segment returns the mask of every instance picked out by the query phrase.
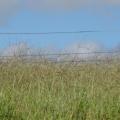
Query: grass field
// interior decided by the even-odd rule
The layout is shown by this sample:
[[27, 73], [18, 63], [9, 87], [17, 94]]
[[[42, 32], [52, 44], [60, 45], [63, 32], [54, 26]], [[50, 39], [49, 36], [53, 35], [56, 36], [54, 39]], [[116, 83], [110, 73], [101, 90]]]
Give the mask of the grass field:
[[64, 64], [53, 64], [45, 63], [41, 64], [37, 63], [33, 64], [13, 63], [8, 63], [4, 64], [0, 64], [0, 120], [120, 120], [120, 63], [106, 64], [82, 64], [78, 65]]

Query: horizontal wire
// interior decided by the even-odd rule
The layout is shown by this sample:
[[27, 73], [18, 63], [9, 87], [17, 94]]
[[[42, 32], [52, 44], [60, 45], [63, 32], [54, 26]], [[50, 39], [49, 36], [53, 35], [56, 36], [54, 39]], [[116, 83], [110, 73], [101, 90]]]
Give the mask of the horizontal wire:
[[[97, 63], [100, 62], [98, 63], [103, 62], [108, 63], [112, 61], [112, 59], [108, 60], [70, 60], [56, 61], [49, 60], [41, 61], [24, 61], [25, 59], [22, 61], [21, 62], [25, 63], [23, 62], [30, 63], [50, 63], [48, 62], [53, 63]], [[0, 60], [2, 60], [1, 58]]]
[[[97, 51], [95, 52], [88, 52], [84, 53], [86, 52], [80, 53], [51, 53], [51, 54], [49, 53], [37, 55], [33, 54], [29, 55], [20, 55], [16, 56], [18, 55], [10, 56], [5, 56], [4, 55], [2, 56], [1, 54], [0, 59], [3, 58], [9, 58], [18, 57], [16, 58], [23, 57], [39, 57], [54, 56], [58, 56], [73, 55], [84, 55], [88, 54], [86, 55], [97, 54], [111, 54], [120, 53], [120, 51]], [[106, 32], [108, 31], [93, 30], [88, 30], [84, 31], [80, 31], [66, 32], [37, 32], [35, 33], [31, 32], [17, 33], [13, 32], [9, 32], [1, 33], [0, 31], [0, 35], [47, 35], [52, 34], [50, 35], [55, 34], [74, 34], [85, 33], [100, 32]], [[72, 61], [57, 61], [60, 62], [83, 62], [82, 60], [78, 61], [74, 61], [74, 60]], [[91, 60], [87, 61], [87, 62], [91, 62], [89, 61]], [[49, 59], [48, 61], [50, 61]], [[52, 61], [53, 63], [53, 60]]]
[[120, 51], [97, 51], [95, 52], [85, 52], [81, 53], [83, 52], [79, 53], [51, 53], [50, 55], [50, 53], [35, 55], [36, 54], [26, 55], [19, 55], [7, 56], [3, 56], [5, 55], [2, 56], [1, 54], [0, 58], [4, 58], [17, 57], [38, 57], [51, 56], [60, 56], [73, 55], [84, 55], [88, 54], [86, 55], [97, 54], [111, 54], [120, 53]]
[[76, 34], [85, 33], [89, 33], [102, 32], [100, 33], [105, 32], [120, 32], [119, 30], [115, 31], [117, 30], [79, 30], [77, 31], [62, 31], [58, 32], [60, 31], [56, 32], [0, 32], [0, 35], [43, 35], [56, 34]]
[[[45, 60], [41, 59], [42, 60], [38, 59], [34, 59], [36, 58], [30, 59], [26, 59], [25, 58], [21, 59], [22, 61], [21, 62], [25, 63], [23, 62], [28, 63], [50, 63], [48, 62], [53, 63], [104, 63], [102, 62], [107, 63], [109, 63], [115, 60], [112, 58], [110, 58], [106, 59], [108, 58], [102, 59], [88, 59], [74, 60], [63, 60], [57, 61], [57, 60], [43, 59]], [[4, 60], [10, 61], [8, 60], [13, 60], [9, 58], [3, 59], [4, 58], [0, 58], [1, 62], [4, 61], [2, 62], [7, 62]]]
[[84, 31], [68, 31], [64, 32], [66, 31], [62, 32], [17, 32], [19, 33], [15, 32], [0, 32], [0, 35], [43, 35], [56, 34], [73, 34], [86, 33], [98, 32], [102, 32], [103, 31], [95, 30], [84, 30], [86, 31], [82, 30]]

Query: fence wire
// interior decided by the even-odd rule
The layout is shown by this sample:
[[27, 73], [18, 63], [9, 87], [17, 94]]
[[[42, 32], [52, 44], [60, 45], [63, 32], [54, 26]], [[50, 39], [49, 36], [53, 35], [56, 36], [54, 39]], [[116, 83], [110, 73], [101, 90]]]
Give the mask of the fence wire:
[[35, 55], [36, 54], [27, 55], [23, 54], [23, 55], [5, 56], [0, 56], [0, 61], [2, 62], [6, 62], [7, 60], [7, 62], [11, 60], [15, 60], [20, 61], [34, 63], [48, 62], [57, 63], [93, 63], [97, 62], [95, 63], [109, 62], [109, 63], [116, 60], [119, 61], [120, 57], [120, 51], [95, 51], [97, 52], [93, 52], [77, 53], [52, 53], [48, 54], [50, 53]]
[[[40, 63], [44, 62], [61, 63], [103, 63], [103, 62], [107, 63], [107, 62], [109, 63], [117, 60], [118, 62], [120, 59], [120, 50], [116, 51], [112, 50], [110, 51], [103, 51], [85, 52], [69, 52], [51, 53], [37, 53], [31, 54], [33, 53], [27, 54], [22, 54], [24, 53], [9, 55], [11, 54], [4, 55], [0, 55], [0, 62], [8, 62], [12, 60], [20, 61], [28, 63]], [[33, 39], [32, 34], [37, 42], [39, 36], [45, 35], [45, 36], [49, 35], [66, 34], [73, 34], [90, 33], [99, 33], [104, 32], [106, 31], [94, 30], [89, 30], [85, 31], [77, 31], [69, 32], [71, 31], [61, 32], [46, 32], [30, 33], [32, 32], [26, 33], [17, 33], [13, 32], [5, 33], [0, 33], [0, 36], [1, 44], [6, 44], [6, 43], [2, 41], [6, 41], [5, 40], [8, 42], [13, 41], [15, 42], [17, 38], [18, 42], [20, 38], [30, 39], [32, 43]], [[11, 44], [13, 42], [9, 43]], [[19, 47], [18, 45], [17, 47]], [[29, 41], [28, 42], [29, 44]]]

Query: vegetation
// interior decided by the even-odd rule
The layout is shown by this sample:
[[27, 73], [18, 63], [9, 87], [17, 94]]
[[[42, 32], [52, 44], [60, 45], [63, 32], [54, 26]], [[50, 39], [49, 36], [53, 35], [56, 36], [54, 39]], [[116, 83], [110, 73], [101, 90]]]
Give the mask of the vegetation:
[[78, 65], [72, 64], [65, 64], [37, 63], [33, 63], [29, 64], [21, 63], [1, 63], [0, 66], [0, 120], [120, 120], [120, 63], [106, 64], [76, 64]]

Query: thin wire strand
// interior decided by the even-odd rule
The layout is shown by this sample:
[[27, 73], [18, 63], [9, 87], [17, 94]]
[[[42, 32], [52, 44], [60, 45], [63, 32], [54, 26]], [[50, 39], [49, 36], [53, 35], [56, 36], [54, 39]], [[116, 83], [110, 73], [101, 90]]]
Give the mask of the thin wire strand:
[[119, 30], [79, 30], [77, 31], [67, 31], [53, 32], [0, 32], [0, 35], [45, 35], [58, 34], [76, 34], [85, 33], [89, 33], [102, 32], [120, 32]]
[[46, 56], [44, 57], [51, 56], [62, 56], [75, 55], [86, 55], [99, 54], [113, 54], [117, 53], [115, 54], [120, 53], [120, 51], [94, 51], [96, 52], [91, 52], [77, 53], [48, 53], [36, 55], [35, 54], [27, 55], [19, 55], [7, 56], [2, 55], [4, 56], [1, 55], [0, 58], [4, 58], [17, 57], [42, 57]]
[[60, 32], [18, 32], [20, 33], [14, 32], [3, 32], [5, 33], [0, 32], [0, 35], [43, 35], [56, 34], [73, 34], [86, 33], [98, 32], [102, 32], [103, 31], [95, 30], [88, 30], [84, 31], [68, 31], [64, 32], [66, 31], [62, 32], [64, 31]]
[[[55, 61], [50, 60], [40, 61], [28, 61], [25, 59], [22, 61], [21, 62], [25, 63], [23, 62], [28, 63], [50, 63], [48, 62], [53, 63], [104, 63], [102, 62], [108, 63], [112, 62], [112, 59], [108, 60], [69, 60]], [[1, 58], [0, 60], [2, 60]], [[8, 58], [7, 60], [9, 60]], [[4, 60], [4, 59], [3, 58], [3, 60]], [[10, 58], [10, 60], [11, 60], [11, 59]], [[26, 61], [25, 62], [25, 60], [26, 60]]]

